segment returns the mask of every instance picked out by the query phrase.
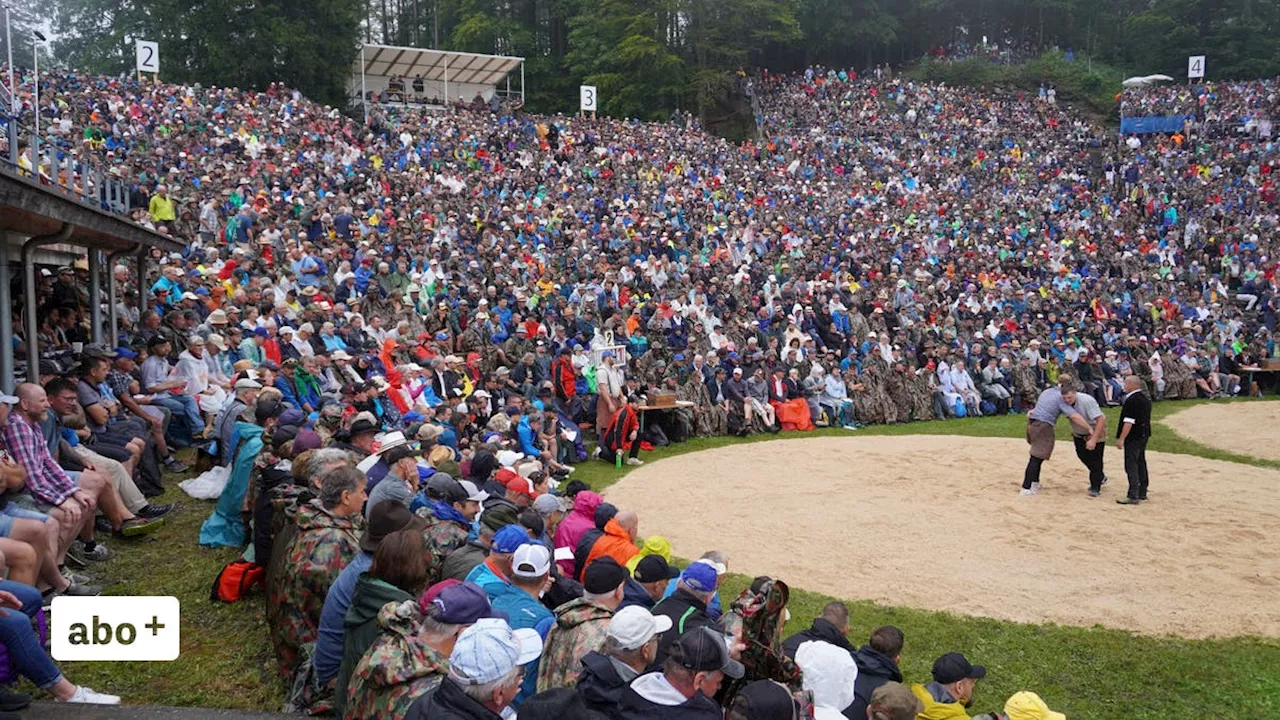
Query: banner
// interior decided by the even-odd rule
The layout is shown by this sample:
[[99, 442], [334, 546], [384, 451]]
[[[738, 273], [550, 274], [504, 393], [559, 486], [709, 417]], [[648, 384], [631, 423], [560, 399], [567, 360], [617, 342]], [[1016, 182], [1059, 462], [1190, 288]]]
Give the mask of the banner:
[[1126, 135], [1160, 133], [1172, 133], [1183, 129], [1185, 120], [1193, 116], [1173, 115], [1167, 116], [1127, 117], [1121, 119], [1121, 134]]

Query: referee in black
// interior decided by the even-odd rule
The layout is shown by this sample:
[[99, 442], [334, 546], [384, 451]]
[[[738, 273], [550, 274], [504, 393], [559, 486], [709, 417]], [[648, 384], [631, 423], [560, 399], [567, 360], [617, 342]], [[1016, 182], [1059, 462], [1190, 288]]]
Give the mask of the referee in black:
[[1123, 451], [1125, 468], [1128, 481], [1127, 497], [1117, 500], [1119, 504], [1136, 505], [1147, 500], [1148, 486], [1148, 472], [1145, 452], [1150, 433], [1151, 402], [1142, 391], [1141, 380], [1136, 376], [1125, 377], [1123, 401], [1118, 431], [1117, 448]]

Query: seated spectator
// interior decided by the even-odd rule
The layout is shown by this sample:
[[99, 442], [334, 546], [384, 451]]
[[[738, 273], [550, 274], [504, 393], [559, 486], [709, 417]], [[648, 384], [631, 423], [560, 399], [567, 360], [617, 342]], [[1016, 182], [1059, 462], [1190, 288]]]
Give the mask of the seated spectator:
[[[451, 664], [456, 645], [472, 625], [494, 616], [487, 598], [478, 586], [454, 581], [444, 581], [429, 588], [418, 601], [389, 604], [378, 611], [378, 637], [357, 664], [347, 688], [347, 699], [343, 716], [351, 720], [404, 717], [416, 700], [441, 684], [453, 671]], [[518, 678], [503, 705], [518, 693]]]
[[478, 585], [486, 592], [491, 601], [499, 595], [503, 594], [510, 583], [513, 555], [519, 547], [530, 542], [529, 532], [517, 522], [506, 526], [497, 531], [489, 545], [487, 557], [468, 573], [464, 581]]
[[618, 716], [618, 706], [623, 690], [655, 661], [660, 636], [671, 628], [671, 620], [665, 616], [654, 616], [646, 608], [634, 607], [620, 608], [609, 621], [604, 647], [599, 651], [591, 651], [581, 659], [582, 669], [577, 680], [576, 688], [588, 708], [598, 711], [612, 718]]
[[407, 506], [418, 489], [418, 452], [408, 445], [403, 445], [387, 451], [383, 456], [389, 467], [383, 479], [369, 494], [369, 507], [385, 501], [395, 501]]
[[476, 540], [470, 540], [452, 551], [446, 556], [441, 567], [441, 579], [455, 579], [462, 582], [477, 567], [487, 559], [490, 547], [497, 532], [506, 526], [515, 524], [517, 520], [516, 511], [507, 507], [499, 507], [485, 513], [480, 517], [480, 525]]
[[1020, 691], [1009, 698], [1004, 707], [1005, 720], [1066, 720], [1066, 716], [1062, 713], [1051, 710], [1040, 696], [1033, 692], [1027, 691]]
[[849, 628], [849, 610], [843, 602], [833, 601], [823, 607], [821, 615], [813, 620], [810, 628], [795, 634], [783, 641], [783, 649], [787, 656], [794, 659], [796, 650], [804, 641], [824, 641], [845, 649], [852, 654], [856, 650], [846, 638]]
[[303, 646], [316, 641], [316, 631], [327, 592], [341, 571], [358, 554], [363, 522], [360, 514], [366, 500], [364, 476], [351, 467], [344, 466], [330, 471], [322, 477], [319, 497], [298, 509], [296, 519], [297, 532], [286, 550], [287, 576], [268, 594], [268, 610], [277, 620], [272, 626], [272, 637], [282, 679], [292, 682], [301, 660], [300, 650]]
[[451, 552], [465, 544], [473, 522], [479, 511], [481, 502], [489, 496], [469, 481], [456, 481], [447, 474], [436, 472], [427, 482], [425, 493], [429, 501], [427, 505], [418, 509], [416, 514], [424, 521], [423, 535], [427, 541], [428, 550], [433, 556], [432, 568], [436, 568], [436, 576], [441, 575], [445, 559]]
[[903, 676], [899, 668], [900, 656], [904, 643], [904, 636], [901, 630], [893, 626], [883, 626], [873, 631], [868, 643], [854, 653], [854, 659], [858, 666], [858, 675], [855, 685], [855, 699], [844, 714], [852, 720], [860, 720], [864, 717], [872, 695], [877, 688], [887, 683], [902, 683]]
[[714, 625], [714, 621], [707, 612], [707, 605], [716, 590], [718, 579], [715, 568], [706, 563], [696, 562], [689, 565], [679, 576], [674, 593], [656, 604], [652, 611], [654, 615], [662, 615], [671, 620], [672, 626], [664, 635], [659, 645], [657, 663], [664, 663], [668, 653], [675, 642], [691, 629]]
[[[571, 552], [575, 550], [583, 534], [595, 527], [594, 519], [596, 510], [603, 500], [600, 494], [584, 489], [573, 496], [572, 510], [564, 517], [556, 531], [554, 539], [556, 549], [566, 548]], [[572, 574], [574, 569], [574, 562], [572, 558], [556, 560], [563, 574]]]
[[609, 623], [622, 600], [624, 583], [628, 576], [627, 571], [613, 559], [605, 557], [595, 562], [585, 570], [583, 581], [584, 593], [582, 597], [571, 601], [555, 609], [556, 621], [548, 635], [543, 659], [540, 663], [537, 686], [539, 693], [552, 688], [573, 686], [582, 668], [581, 661], [590, 651], [600, 651], [604, 646]]
[[[494, 610], [505, 614], [511, 627], [515, 629], [534, 629], [544, 641], [554, 621], [554, 616], [539, 599], [551, 583], [551, 551], [543, 544], [526, 540], [512, 555], [509, 582], [502, 585], [497, 595], [490, 595]], [[520, 693], [512, 703], [512, 707], [519, 709], [524, 700], [536, 693], [537, 670], [538, 660], [528, 664]]]
[[382, 610], [388, 606], [412, 601], [424, 591], [428, 573], [424, 540], [417, 528], [410, 525], [387, 535], [377, 546], [370, 568], [359, 575], [352, 592], [351, 602], [343, 621], [343, 638], [342, 661], [334, 687], [336, 715], [344, 716], [349, 682], [356, 667], [379, 635], [380, 629], [377, 621]]
[[875, 689], [868, 701], [865, 717], [869, 720], [915, 720], [924, 710], [924, 704], [909, 688], [897, 682], [888, 682]]
[[972, 665], [961, 653], [949, 653], [938, 657], [932, 668], [933, 681], [927, 684], [911, 684], [911, 690], [924, 706], [919, 715], [920, 720], [941, 720], [970, 718], [966, 710], [971, 701], [977, 681], [987, 676], [985, 667]]
[[435, 690], [425, 695], [410, 708], [405, 720], [448, 720], [470, 718], [477, 720], [495, 720], [501, 717], [519, 690], [524, 666], [538, 658], [542, 650], [542, 644], [533, 630], [512, 630], [505, 621], [498, 619], [482, 619], [463, 631], [449, 657], [449, 674]]
[[795, 662], [802, 672], [803, 687], [813, 694], [815, 709], [814, 720], [844, 720], [843, 711], [850, 706], [854, 697], [854, 686], [857, 674], [857, 666], [847, 650], [824, 641], [809, 640], [802, 643], [796, 651]]
[[602, 536], [593, 544], [583, 565], [589, 567], [592, 562], [603, 557], [611, 557], [623, 566], [640, 551], [636, 548], [636, 538], [638, 534], [638, 517], [636, 513], [623, 510], [605, 524]]
[[[399, 530], [406, 528], [421, 531], [423, 523], [398, 502], [371, 504], [367, 525], [360, 539], [360, 552], [344, 567], [327, 592], [320, 617], [315, 648], [312, 655], [312, 667], [319, 685], [327, 686], [338, 677], [344, 654], [344, 620], [351, 605], [357, 579], [372, 566], [374, 554], [382, 540]], [[345, 700], [345, 682], [333, 687], [335, 699]]]
[[621, 694], [618, 717], [622, 720], [722, 720], [724, 712], [714, 698], [719, 691], [724, 678], [741, 679], [744, 673], [744, 667], [732, 657], [723, 635], [706, 626], [688, 630], [671, 644], [668, 655], [661, 665], [661, 671], [639, 675]]
[[659, 554], [652, 554], [641, 559], [634, 565], [634, 570], [624, 589], [624, 600], [620, 607], [639, 606], [647, 610], [652, 609], [663, 597], [666, 589], [673, 579], [677, 578], [680, 574], [678, 570], [670, 566], [666, 558]]
[[725, 715], [726, 720], [795, 720], [802, 716], [802, 707], [809, 702], [797, 697], [787, 686], [772, 680], [757, 680], [746, 685], [735, 696]]

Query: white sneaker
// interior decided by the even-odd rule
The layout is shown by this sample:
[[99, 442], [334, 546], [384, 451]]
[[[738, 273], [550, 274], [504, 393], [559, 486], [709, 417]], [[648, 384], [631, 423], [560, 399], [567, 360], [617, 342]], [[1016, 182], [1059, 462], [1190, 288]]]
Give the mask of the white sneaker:
[[859, 428], [853, 425], [844, 425], [843, 428], [847, 430], [854, 431], [858, 430]]
[[1037, 494], [1040, 490], [1040, 482], [1032, 482], [1031, 489], [1031, 494]]
[[121, 697], [97, 692], [85, 686], [82, 685], [77, 687], [75, 693], [65, 702], [79, 704], [118, 705], [121, 701]]
[[592, 451], [591, 456], [594, 459], [598, 459], [601, 454], [601, 448], [598, 444]]
[[569, 474], [572, 474], [577, 469], [573, 466], [567, 465], [562, 465], [562, 469]]
[[1036, 494], [1033, 490], [1025, 488], [1020, 490], [1020, 496], [1028, 496]]
[[634, 458], [628, 457], [625, 464], [632, 466], [639, 466], [644, 464], [644, 461], [638, 458]]

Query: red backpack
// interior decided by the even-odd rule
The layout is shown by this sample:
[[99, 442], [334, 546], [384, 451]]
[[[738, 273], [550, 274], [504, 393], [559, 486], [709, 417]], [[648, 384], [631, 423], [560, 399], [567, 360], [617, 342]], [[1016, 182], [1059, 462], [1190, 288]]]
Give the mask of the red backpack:
[[265, 586], [266, 567], [240, 559], [227, 564], [218, 574], [211, 590], [211, 600], [232, 603], [241, 600], [254, 585]]

